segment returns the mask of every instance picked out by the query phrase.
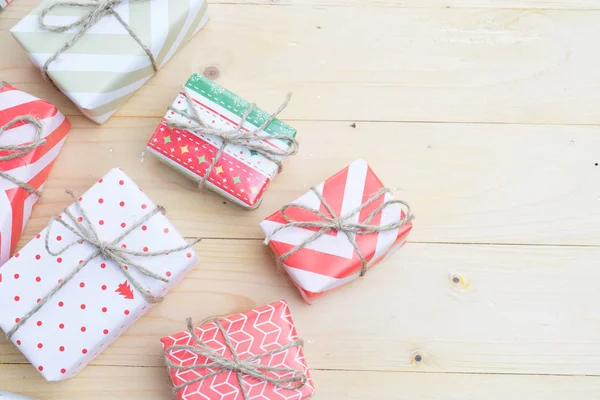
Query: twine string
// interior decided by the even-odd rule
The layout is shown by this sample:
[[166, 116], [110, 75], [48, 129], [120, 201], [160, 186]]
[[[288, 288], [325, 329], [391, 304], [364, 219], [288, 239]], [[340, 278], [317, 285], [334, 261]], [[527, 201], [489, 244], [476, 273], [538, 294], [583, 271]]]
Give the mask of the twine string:
[[[275, 367], [261, 364], [256, 362], [266, 357], [283, 352], [291, 348], [304, 346], [303, 340], [295, 340], [279, 347], [241, 360], [228, 333], [217, 318], [214, 322], [224, 339], [226, 345], [231, 354], [231, 358], [225, 357], [207, 345], [196, 335], [190, 317], [185, 322], [195, 344], [191, 345], [173, 345], [165, 348], [165, 363], [171, 368], [177, 370], [187, 370], [208, 369], [213, 371], [173, 387], [175, 392], [195, 383], [200, 382], [220, 374], [230, 371], [236, 374], [244, 400], [250, 400], [244, 377], [249, 376], [261, 381], [265, 381], [280, 389], [291, 390], [299, 389], [306, 385], [308, 378], [304, 372], [290, 367]], [[187, 366], [175, 364], [167, 355], [175, 350], [184, 350], [207, 359], [205, 363], [196, 364]], [[280, 375], [290, 375], [286, 377], [277, 377]]]
[[[39, 24], [41, 28], [51, 32], [61, 33], [73, 28], [79, 28], [69, 40], [46, 61], [42, 69], [44, 78], [54, 84], [49, 75], [48, 70], [51, 64], [63, 53], [73, 46], [90, 28], [94, 26], [102, 19], [110, 15], [114, 16], [121, 25], [126, 29], [129, 34], [140, 46], [148, 56], [155, 72], [159, 69], [156, 59], [149, 48], [142, 41], [131, 28], [114, 9], [117, 5], [121, 4], [123, 0], [91, 0], [89, 1], [60, 1], [49, 6], [43, 9], [39, 16]], [[54, 25], [46, 23], [46, 18], [50, 12], [57, 8], [88, 8], [91, 10], [71, 24]], [[149, 0], [130, 0], [130, 2], [145, 1]]]
[[[29, 143], [14, 145], [0, 145], [0, 151], [5, 151], [10, 152], [5, 156], [0, 155], [0, 162], [14, 160], [23, 157], [32, 151], [46, 144], [46, 140], [42, 139], [43, 127], [41, 120], [29, 115], [23, 115], [14, 118], [0, 128], [0, 137], [8, 131], [13, 126], [22, 122], [32, 124], [36, 130], [33, 141]], [[26, 182], [20, 180], [7, 173], [0, 170], [0, 177], [9, 181], [30, 193], [41, 196], [41, 191], [33, 187]], [[0, 89], [6, 84], [2, 82], [0, 84]]]
[[[188, 106], [187, 110], [191, 110], [191, 115], [185, 114], [171, 106], [169, 110], [187, 119], [189, 122], [170, 120], [166, 123], [170, 128], [186, 130], [198, 136], [207, 135], [218, 137], [223, 142], [206, 170], [204, 175], [200, 182], [200, 188], [204, 186], [214, 168], [228, 145], [235, 145], [242, 146], [261, 155], [277, 165], [279, 173], [282, 168], [282, 163], [280, 158], [297, 154], [299, 147], [297, 140], [293, 137], [281, 134], [268, 135], [263, 132], [289, 104], [292, 94], [288, 93], [285, 100], [275, 113], [269, 116], [261, 126], [253, 130], [245, 130], [244, 126], [249, 116], [256, 107], [253, 102], [244, 113], [240, 121], [234, 129], [230, 130], [219, 129], [206, 124], [201, 118], [188, 89], [184, 87], [183, 92]], [[280, 140], [289, 144], [287, 149], [280, 149], [267, 142], [269, 140]]]
[[[97, 257], [100, 257], [115, 264], [134, 288], [141, 294], [148, 303], [153, 304], [162, 301], [162, 297], [155, 297], [127, 270], [131, 267], [146, 277], [167, 283], [169, 280], [132, 261], [129, 256], [146, 257], [151, 257], [163, 255], [188, 249], [198, 243], [199, 239], [181, 246], [160, 251], [150, 252], [142, 252], [128, 249], [118, 246], [118, 243], [158, 213], [165, 213], [165, 208], [158, 206], [134, 223], [117, 238], [107, 242], [100, 239], [98, 233], [76, 195], [71, 190], [66, 191], [72, 198], [75, 206], [82, 219], [77, 219], [68, 208], [64, 211], [71, 221], [71, 224], [56, 216], [52, 218], [46, 230], [45, 241], [45, 249], [47, 253], [55, 257], [62, 255], [76, 244], [86, 242], [96, 249], [91, 255], [84, 260], [63, 279], [27, 313], [26, 313], [6, 335], [9, 341], [20, 327], [35, 314], [58, 292], [66, 285], [91, 261]], [[79, 238], [79, 239], [55, 251], [50, 248], [50, 237], [52, 225], [56, 222], [60, 224]]]
[[[385, 201], [368, 215], [363, 222], [355, 223], [348, 221], [387, 193], [391, 193], [390, 189], [382, 188], [364, 203], [358, 207], [342, 216], [337, 216], [329, 204], [315, 187], [310, 189], [316, 196], [329, 215], [327, 215], [314, 208], [299, 204], [288, 204], [279, 211], [287, 223], [273, 230], [266, 238], [265, 243], [269, 243], [278, 232], [291, 227], [318, 229], [315, 233], [279, 257], [278, 261], [281, 265], [286, 259], [311, 243], [317, 240], [329, 231], [344, 232], [360, 259], [362, 267], [359, 276], [364, 276], [368, 269], [368, 261], [355, 239], [355, 235], [364, 235], [395, 230], [403, 226], [414, 218], [409, 205], [401, 200], [391, 200]], [[372, 224], [372, 220], [381, 212], [395, 204], [406, 207], [405, 217], [398, 221], [382, 225]], [[295, 219], [285, 213], [291, 208], [298, 208], [309, 212], [321, 219], [317, 221], [304, 221]]]

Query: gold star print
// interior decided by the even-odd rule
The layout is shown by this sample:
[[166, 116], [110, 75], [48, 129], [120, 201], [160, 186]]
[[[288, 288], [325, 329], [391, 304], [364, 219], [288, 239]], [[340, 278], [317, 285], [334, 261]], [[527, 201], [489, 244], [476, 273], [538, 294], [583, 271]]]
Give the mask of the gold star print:
[[216, 166], [215, 169], [217, 173], [218, 174], [219, 174], [223, 173], [223, 169], [222, 166]]
[[186, 146], [180, 147], [181, 151], [181, 154], [185, 154], [185, 153], [189, 152], [187, 144]]
[[258, 193], [258, 188], [254, 186], [250, 188], [253, 195], [254, 194]]

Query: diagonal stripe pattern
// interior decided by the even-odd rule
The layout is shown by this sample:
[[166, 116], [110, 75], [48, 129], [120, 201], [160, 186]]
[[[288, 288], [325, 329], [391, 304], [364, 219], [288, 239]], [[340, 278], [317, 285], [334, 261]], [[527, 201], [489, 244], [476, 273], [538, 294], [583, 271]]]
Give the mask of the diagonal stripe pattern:
[[[383, 184], [364, 160], [357, 160], [300, 197], [292, 203], [294, 207], [288, 208], [285, 215], [279, 210], [261, 222], [261, 228], [277, 258], [285, 256], [281, 263], [299, 289], [305, 300], [309, 303], [359, 277], [404, 243], [413, 226], [403, 209], [401, 202], [393, 200], [391, 193], [385, 190]], [[344, 215], [343, 225], [354, 229], [322, 229], [337, 218]], [[372, 229], [372, 233], [359, 232], [366, 222]], [[290, 224], [290, 220], [307, 222], [303, 223]], [[326, 199], [327, 206], [321, 200]]]
[[[10, 157], [15, 151], [0, 150], [0, 171], [11, 176], [10, 180], [0, 178], [0, 265], [7, 261], [14, 250], [34, 205], [38, 198], [36, 194], [43, 186], [70, 129], [70, 122], [51, 104], [20, 91], [5, 83], [0, 89], [0, 126], [4, 126], [20, 116], [32, 116], [40, 120], [41, 126], [40, 139], [45, 140], [45, 145], [36, 147], [16, 159]], [[0, 148], [31, 144], [36, 138], [38, 128], [24, 120], [11, 124], [0, 137]], [[20, 185], [16, 182], [24, 182], [27, 186]]]
[[[208, 20], [206, 0], [157, 0], [139, 1], [123, 0], [114, 6], [114, 12], [101, 18], [92, 26], [71, 46], [63, 51], [64, 46], [75, 36], [80, 28], [75, 24], [91, 12], [88, 7], [56, 7], [42, 19], [47, 26], [72, 27], [56, 32], [51, 32], [40, 27], [40, 17], [45, 9], [61, 4], [62, 0], [45, 0], [12, 28], [10, 32], [25, 50], [36, 66], [42, 70], [48, 62], [47, 74], [54, 84], [73, 101], [83, 114], [99, 124], [104, 122], [155, 74], [152, 57], [160, 69]], [[50, 63], [54, 56], [60, 50], [60, 55]], [[136, 34], [134, 38], [126, 26]]]

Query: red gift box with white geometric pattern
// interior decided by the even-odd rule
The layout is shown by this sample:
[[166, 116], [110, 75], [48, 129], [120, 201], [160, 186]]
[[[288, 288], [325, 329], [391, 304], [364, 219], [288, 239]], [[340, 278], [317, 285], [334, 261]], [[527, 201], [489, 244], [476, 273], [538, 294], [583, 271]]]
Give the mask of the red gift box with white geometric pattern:
[[[273, 350], [299, 339], [287, 302], [282, 300], [271, 304], [219, 320], [224, 330], [228, 334], [236, 352], [241, 360]], [[298, 346], [256, 360], [257, 363], [274, 367], [286, 367], [300, 371], [308, 377], [306, 384], [300, 388], [293, 390], [278, 388], [267, 382], [248, 376], [242, 376], [250, 400], [298, 400], [310, 398], [314, 395], [314, 387], [304, 356], [302, 348]], [[237, 373], [229, 371], [218, 374], [205, 380], [200, 380], [182, 388], [177, 392], [178, 400], [243, 400]], [[225, 344], [223, 336], [213, 321], [202, 326], [194, 328], [194, 332], [203, 343], [227, 358], [231, 358], [232, 354]], [[171, 349], [165, 354], [175, 365], [186, 366], [209, 363], [213, 361], [184, 349]], [[214, 371], [209, 369], [179, 369], [169, 368], [172, 381], [176, 387]], [[195, 342], [190, 332], [186, 331], [161, 339], [163, 350], [175, 345], [194, 346]], [[275, 371], [274, 376], [281, 379], [289, 376]]]
[[[349, 240], [346, 234], [332, 229], [316, 240], [308, 244], [285, 259], [283, 265], [305, 300], [309, 304], [336, 289], [358, 278], [362, 268], [362, 263], [355, 248]], [[314, 188], [323, 196], [337, 216], [344, 215], [364, 204], [385, 186], [364, 160], [357, 160]], [[359, 235], [352, 233], [370, 268], [382, 261], [395, 250], [403, 246], [412, 228], [412, 223], [408, 221], [397, 229]], [[313, 235], [317, 229], [300, 227], [287, 227], [274, 234], [268, 244], [278, 258]], [[406, 215], [400, 204], [391, 204], [376, 214], [369, 224], [378, 226], [402, 221]], [[393, 199], [390, 193], [386, 193], [347, 221], [351, 223], [362, 223], [378, 207], [384, 203]], [[309, 191], [292, 203], [318, 210], [328, 217], [332, 217], [313, 191]], [[287, 223], [279, 210], [262, 221], [260, 225], [265, 236]], [[289, 207], [285, 214], [297, 221], [320, 221], [320, 217], [309, 211], [295, 207]]]
[[[46, 140], [46, 144], [36, 148], [21, 157], [10, 160], [0, 161], [0, 170], [21, 181], [27, 183], [35, 189], [42, 189], [53, 165], [64, 143], [71, 126], [67, 118], [57, 110], [54, 105], [23, 92], [7, 84], [0, 83], [0, 127], [4, 126], [16, 117], [28, 115], [40, 119], [43, 127], [41, 138]], [[37, 195], [29, 192], [10, 181], [0, 177], [0, 266], [8, 260], [15, 249], [21, 234], [38, 199]], [[0, 146], [19, 145], [31, 143], [34, 139], [36, 132], [35, 126], [26, 122], [19, 122], [14, 124], [0, 136]], [[15, 151], [0, 151], [0, 157], [7, 156]]]
[[[115, 263], [100, 256], [93, 257], [72, 279], [66, 280], [80, 264], [97, 252], [97, 248], [85, 241], [62, 225], [56, 222], [44, 229], [0, 268], [0, 330], [9, 333], [41, 300], [54, 293], [14, 334], [11, 340], [37, 370], [49, 381], [63, 380], [75, 375], [104, 350], [153, 306]], [[120, 237], [130, 227], [137, 227], [116, 243], [119, 247], [133, 251], [156, 253], [186, 245], [186, 241], [163, 213], [155, 213], [140, 226], [135, 225], [157, 208], [151, 199], [121, 169], [112, 169], [78, 199], [100, 241], [109, 243]], [[181, 251], [146, 257], [131, 255], [130, 260], [165, 280], [159, 280], [143, 274], [134, 266], [124, 266], [132, 278], [153, 297], [163, 297], [197, 264], [198, 258], [192, 247]], [[82, 213], [72, 204], [67, 210], [80, 222], [84, 221]], [[58, 218], [74, 227], [72, 220], [63, 212]], [[67, 251], [57, 256], [46, 251], [46, 238], [50, 250], [55, 253], [67, 247]], [[54, 289], [65, 280], [66, 284], [55, 293]]]

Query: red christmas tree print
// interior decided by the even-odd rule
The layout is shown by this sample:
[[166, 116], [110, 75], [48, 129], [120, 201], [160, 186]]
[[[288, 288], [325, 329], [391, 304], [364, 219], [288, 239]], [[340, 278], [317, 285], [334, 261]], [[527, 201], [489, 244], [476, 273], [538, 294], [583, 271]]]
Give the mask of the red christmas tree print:
[[128, 281], [126, 279], [126, 281], [118, 285], [118, 288], [114, 292], [118, 293], [123, 296], [127, 299], [134, 299], [134, 295], [130, 285]]

